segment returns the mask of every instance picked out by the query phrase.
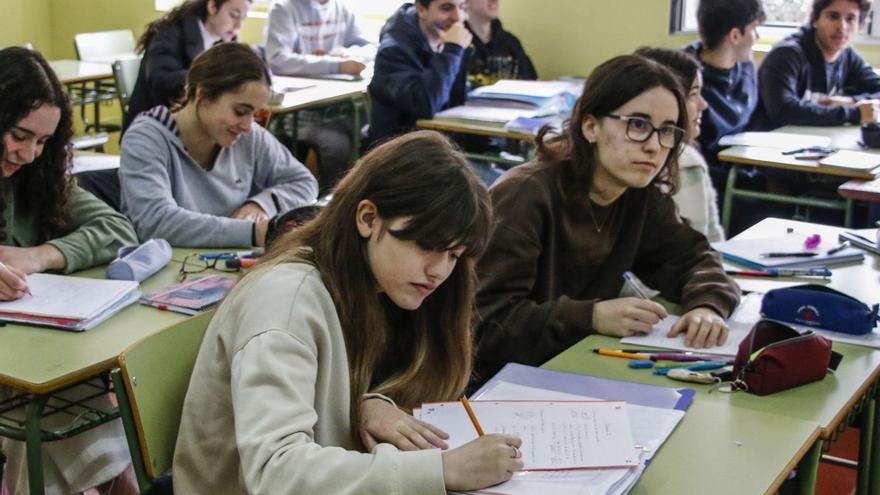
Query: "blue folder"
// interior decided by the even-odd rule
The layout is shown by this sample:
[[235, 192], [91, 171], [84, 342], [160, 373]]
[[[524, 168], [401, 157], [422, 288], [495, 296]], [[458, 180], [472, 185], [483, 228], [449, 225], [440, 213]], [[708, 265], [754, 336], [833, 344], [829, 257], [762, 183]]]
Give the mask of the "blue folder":
[[604, 378], [534, 367], [515, 363], [508, 363], [505, 367], [473, 394], [472, 398], [477, 399], [499, 381], [520, 385], [591, 397], [606, 400], [621, 400], [638, 405], [685, 411], [694, 400], [695, 390], [688, 388], [678, 388], [644, 384]]

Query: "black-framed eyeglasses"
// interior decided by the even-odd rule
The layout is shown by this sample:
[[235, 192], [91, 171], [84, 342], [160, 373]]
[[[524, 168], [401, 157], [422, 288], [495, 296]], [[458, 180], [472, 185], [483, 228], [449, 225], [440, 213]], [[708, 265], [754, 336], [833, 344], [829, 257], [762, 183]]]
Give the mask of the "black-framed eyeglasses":
[[613, 114], [608, 114], [607, 117], [619, 120], [626, 122], [626, 137], [633, 141], [641, 143], [645, 142], [652, 137], [653, 133], [657, 133], [660, 146], [669, 149], [674, 149], [684, 136], [685, 131], [678, 127], [671, 125], [664, 125], [658, 128], [653, 125], [650, 121], [642, 117], [634, 116], [625, 116]]
[[185, 257], [180, 267], [178, 274], [178, 282], [183, 282], [191, 274], [195, 274], [204, 272], [210, 269], [226, 272], [234, 272], [239, 271], [239, 268], [227, 268], [224, 261], [223, 267], [218, 264], [220, 258], [202, 259], [198, 254], [194, 253]]

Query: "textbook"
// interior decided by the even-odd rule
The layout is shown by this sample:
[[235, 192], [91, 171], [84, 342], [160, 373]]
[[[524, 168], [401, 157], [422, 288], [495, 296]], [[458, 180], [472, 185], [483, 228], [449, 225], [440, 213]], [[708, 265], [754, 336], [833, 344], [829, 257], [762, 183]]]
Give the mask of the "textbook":
[[39, 273], [33, 273], [26, 278], [31, 293], [17, 300], [0, 302], [0, 321], [12, 322], [51, 327], [74, 331], [88, 330], [137, 300], [140, 295], [139, 284], [134, 281], [108, 280]]
[[571, 110], [581, 90], [576, 84], [564, 81], [540, 81], [500, 80], [494, 84], [480, 87], [470, 92], [467, 98], [468, 106], [473, 104], [522, 109], [542, 110], [541, 115], [551, 115]]
[[208, 275], [193, 278], [153, 293], [147, 294], [140, 298], [140, 303], [164, 310], [168, 310], [193, 315], [208, 309], [217, 304], [236, 283], [238, 279], [220, 275]]
[[753, 268], [764, 270], [768, 268], [825, 267], [853, 262], [861, 262], [864, 258], [862, 251], [853, 247], [847, 247], [838, 251], [829, 253], [838, 243], [835, 238], [822, 239], [817, 246], [810, 248], [805, 247], [806, 236], [798, 233], [790, 233], [771, 238], [741, 239], [724, 241], [712, 243], [712, 247], [721, 254], [724, 259]]

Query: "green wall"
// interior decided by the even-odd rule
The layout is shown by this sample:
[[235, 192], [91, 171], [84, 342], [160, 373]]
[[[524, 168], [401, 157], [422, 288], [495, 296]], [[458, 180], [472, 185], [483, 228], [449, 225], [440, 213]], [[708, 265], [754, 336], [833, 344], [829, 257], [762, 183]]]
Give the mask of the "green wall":
[[3, 19], [0, 23], [0, 47], [30, 43], [37, 49], [50, 54], [52, 42], [50, 32], [46, 25], [46, 21], [49, 17], [50, 0], [2, 0]]
[[[564, 75], [587, 75], [592, 68], [612, 56], [629, 52], [642, 45], [679, 47], [693, 40], [693, 35], [668, 35], [669, 0], [629, 0], [614, 2], [594, 0], [503, 0], [502, 17], [507, 28], [519, 36], [544, 79]], [[75, 58], [72, 40], [74, 33], [115, 29], [132, 29], [137, 37], [146, 23], [157, 16], [153, 0], [4, 0], [4, 19], [0, 26], [0, 46], [31, 42], [51, 59]], [[245, 25], [240, 39], [250, 43], [262, 43], [265, 19], [249, 18]], [[869, 62], [880, 65], [880, 44], [864, 44], [857, 47]]]

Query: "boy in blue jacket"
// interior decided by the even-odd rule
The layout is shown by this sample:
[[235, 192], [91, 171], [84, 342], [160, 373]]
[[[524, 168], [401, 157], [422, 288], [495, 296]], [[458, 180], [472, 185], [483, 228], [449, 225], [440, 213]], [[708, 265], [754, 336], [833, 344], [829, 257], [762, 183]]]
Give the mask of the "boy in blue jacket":
[[760, 103], [752, 123], [757, 130], [768, 130], [787, 125], [806, 125], [829, 126], [872, 122], [880, 118], [880, 108], [876, 99], [880, 96], [880, 78], [850, 45], [866, 22], [871, 6], [871, 0], [814, 0], [809, 24], [776, 45], [765, 58], [759, 71]]
[[415, 4], [405, 3], [397, 10], [383, 27], [372, 80], [369, 87], [372, 103], [370, 138], [371, 143], [412, 130], [418, 118], [431, 118], [437, 112], [447, 107], [464, 104], [466, 95], [467, 58], [472, 36], [465, 26], [465, 0], [417, 0]]

